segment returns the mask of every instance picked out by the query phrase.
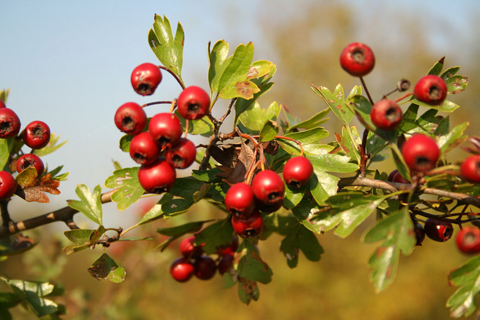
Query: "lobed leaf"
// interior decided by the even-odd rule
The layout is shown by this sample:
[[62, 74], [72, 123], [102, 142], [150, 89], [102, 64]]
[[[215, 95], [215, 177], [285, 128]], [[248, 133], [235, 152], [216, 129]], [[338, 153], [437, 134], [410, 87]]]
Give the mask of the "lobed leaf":
[[68, 200], [67, 202], [68, 206], [78, 211], [83, 213], [87, 217], [94, 222], [100, 225], [102, 224], [102, 213], [101, 188], [98, 184], [94, 189], [93, 195], [87, 186], [82, 184], [77, 186], [76, 191], [77, 196], [80, 198], [80, 201], [76, 200]]
[[68, 140], [63, 141], [62, 143], [57, 143], [60, 138], [60, 136], [56, 136], [53, 132], [50, 135], [50, 140], [48, 144], [44, 147], [40, 149], [36, 149], [34, 150], [34, 154], [40, 157], [50, 154], [54, 152], [60, 148], [68, 142]]
[[118, 190], [112, 195], [112, 201], [117, 203], [117, 209], [121, 211], [124, 210], [134, 203], [139, 200], [144, 193], [145, 192], [140, 183], [138, 179], [138, 175], [139, 167], [134, 167], [130, 168], [125, 168], [119, 169], [114, 171], [112, 176], [108, 177], [105, 182], [105, 187]]
[[[329, 91], [326, 87], [317, 87], [312, 84], [312, 90], [323, 99], [332, 112], [347, 126], [351, 122], [355, 115], [352, 109], [348, 108], [344, 103], [344, 92], [343, 88], [340, 84], [336, 87], [334, 92]], [[354, 88], [353, 92], [357, 93], [359, 90], [358, 88]]]
[[195, 244], [202, 245], [203, 250], [206, 254], [210, 254], [217, 253], [219, 248], [227, 246], [231, 244], [233, 240], [233, 236], [234, 232], [229, 218], [227, 218], [216, 222], [210, 225], [196, 235]]
[[317, 127], [328, 120], [329, 119], [324, 117], [330, 112], [330, 108], [328, 108], [321, 111], [314, 115], [310, 118], [304, 121], [295, 124], [288, 127], [287, 132], [287, 133], [298, 129], [312, 129]]
[[446, 304], [450, 309], [450, 313], [451, 317], [458, 318], [462, 316], [469, 316], [476, 310], [475, 300], [477, 295], [480, 291], [480, 256], [475, 256], [464, 265], [458, 269], [452, 271], [449, 275], [449, 281], [451, 285], [459, 287], [455, 293], [450, 296]]
[[267, 122], [272, 121], [276, 121], [280, 114], [281, 108], [275, 101], [266, 109], [262, 109], [259, 104], [256, 102], [249, 106], [238, 118], [238, 124], [244, 133], [245, 132], [252, 134], [259, 134]]
[[114, 260], [105, 253], [101, 257], [94, 262], [88, 269], [89, 274], [98, 280], [108, 280], [114, 283], [119, 283], [125, 281], [126, 272], [123, 268], [118, 266]]

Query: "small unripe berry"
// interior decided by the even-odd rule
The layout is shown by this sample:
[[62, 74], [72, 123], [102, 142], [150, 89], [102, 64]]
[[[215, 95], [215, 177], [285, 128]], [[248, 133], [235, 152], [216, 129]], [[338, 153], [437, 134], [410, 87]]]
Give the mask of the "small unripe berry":
[[39, 177], [43, 174], [45, 168], [43, 162], [39, 157], [34, 154], [23, 154], [17, 161], [16, 168], [19, 173], [28, 168], [29, 167], [34, 167], [37, 171]]
[[246, 217], [240, 216], [232, 216], [232, 226], [235, 232], [240, 236], [244, 238], [248, 238], [258, 236], [261, 232], [263, 228], [263, 218], [259, 211], [255, 210], [250, 215]]
[[468, 182], [477, 184], [480, 183], [480, 155], [472, 155], [465, 159], [460, 168], [461, 177], [466, 181]]
[[480, 228], [467, 226], [461, 229], [458, 233], [456, 238], [456, 242], [457, 246], [461, 251], [465, 253], [472, 254], [480, 252]]
[[0, 138], [5, 139], [9, 138], [14, 137], [19, 133], [21, 125], [20, 119], [19, 118], [14, 111], [8, 108], [0, 108]]
[[40, 149], [44, 147], [49, 143], [50, 139], [50, 130], [49, 126], [45, 123], [41, 121], [33, 121], [26, 126], [22, 134], [22, 138], [25, 144], [29, 147], [33, 149]]
[[177, 105], [178, 111], [183, 118], [190, 120], [194, 120], [199, 119], [206, 115], [209, 111], [210, 103], [210, 98], [207, 92], [205, 92], [202, 88], [195, 86], [190, 86], [183, 90], [179, 97], [177, 101]]
[[176, 179], [176, 173], [174, 168], [172, 168], [168, 162], [166, 162], [164, 158], [159, 158], [151, 164], [141, 166], [138, 173], [138, 178], [141, 185], [147, 192], [161, 194], [159, 193], [168, 192], [172, 188], [175, 183]]
[[340, 56], [340, 63], [343, 69], [351, 75], [354, 76], [361, 77], [366, 75], [371, 72], [374, 67], [375, 63], [375, 58], [373, 52], [370, 47], [362, 43], [352, 43], [345, 47]]
[[207, 280], [212, 279], [216, 272], [216, 264], [214, 260], [208, 256], [202, 256], [202, 257], [195, 259], [194, 265], [196, 277], [202, 280]]
[[171, 274], [174, 279], [179, 282], [185, 282], [189, 280], [193, 275], [195, 273], [195, 269], [192, 263], [187, 260], [188, 259], [182, 258], [178, 258], [171, 264], [170, 271]]
[[115, 117], [115, 123], [118, 129], [121, 131], [131, 135], [135, 135], [141, 132], [145, 128], [147, 121], [147, 117], [145, 112], [141, 106], [136, 103], [132, 102], [128, 102], [119, 107], [116, 112]]
[[241, 216], [239, 215], [248, 216], [254, 209], [254, 197], [253, 190], [251, 186], [245, 183], [237, 183], [228, 189], [225, 198], [225, 204], [227, 211], [233, 215]]
[[176, 145], [165, 148], [165, 158], [174, 168], [183, 169], [187, 168], [192, 165], [195, 160], [196, 156], [196, 147], [194, 143], [188, 139], [184, 138], [180, 138], [180, 141]]
[[139, 94], [143, 96], [153, 94], [162, 79], [162, 75], [159, 67], [151, 63], [145, 63], [136, 67], [133, 71], [131, 75], [131, 83], [134, 90]]
[[177, 116], [173, 114], [169, 113], [159, 113], [152, 117], [149, 123], [148, 130], [152, 137], [161, 148], [168, 146], [173, 146], [180, 142], [180, 139], [183, 132], [182, 126]]
[[428, 237], [433, 240], [440, 242], [444, 242], [450, 239], [453, 233], [453, 227], [451, 223], [438, 220], [432, 218], [428, 218], [425, 223], [425, 232]]
[[427, 104], [432, 105], [440, 105], [445, 99], [447, 95], [447, 85], [443, 79], [435, 75], [428, 75], [421, 78], [416, 84], [414, 90], [414, 95], [416, 99]]
[[402, 111], [400, 107], [395, 101], [386, 99], [382, 99], [373, 105], [370, 115], [373, 124], [377, 127], [383, 130], [389, 131], [394, 130], [399, 126], [402, 120], [403, 116]]
[[10, 173], [5, 171], [0, 171], [0, 200], [6, 200], [12, 197], [16, 191], [17, 185], [16, 181]]
[[154, 162], [158, 158], [160, 154], [160, 150], [156, 143], [148, 132], [142, 132], [132, 138], [130, 145], [129, 152], [132, 159], [136, 162], [143, 165], [149, 164]]
[[313, 167], [311, 163], [307, 158], [302, 156], [290, 158], [286, 163], [283, 170], [283, 177], [286, 183], [290, 188], [295, 189], [300, 188], [304, 186], [308, 183], [310, 178], [313, 173]]
[[411, 138], [405, 141], [402, 146], [402, 154], [407, 165], [411, 170], [418, 172], [423, 172], [428, 171], [434, 168], [438, 160], [440, 155], [440, 151], [437, 145], [436, 141], [428, 136], [421, 134], [414, 134]]

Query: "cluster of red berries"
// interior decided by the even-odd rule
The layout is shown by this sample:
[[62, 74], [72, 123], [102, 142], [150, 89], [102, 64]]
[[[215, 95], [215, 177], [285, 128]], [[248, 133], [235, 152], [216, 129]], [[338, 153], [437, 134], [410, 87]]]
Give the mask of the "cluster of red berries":
[[291, 189], [299, 189], [307, 184], [313, 172], [313, 166], [307, 158], [302, 156], [297, 156], [289, 159], [286, 163], [283, 170], [283, 180], [277, 173], [272, 170], [263, 170], [256, 174], [251, 185], [242, 182], [234, 184], [226, 193], [225, 202], [226, 209], [232, 216], [231, 222], [234, 230], [238, 235], [245, 238], [254, 237], [260, 234], [263, 228], [263, 218], [260, 212], [269, 213], [275, 212], [282, 207], [285, 193], [285, 186], [284, 181]]
[[233, 265], [235, 253], [238, 247], [238, 237], [234, 236], [232, 243], [228, 247], [222, 248], [218, 248], [217, 254], [218, 258], [215, 260], [203, 252], [202, 245], [194, 245], [195, 236], [190, 236], [181, 241], [180, 250], [182, 257], [176, 259], [170, 266], [170, 273], [175, 280], [179, 282], [185, 282], [191, 279], [193, 275], [202, 280], [208, 280], [214, 277], [218, 268], [219, 275], [221, 275], [230, 270]]
[[[20, 120], [16, 113], [11, 109], [7, 108], [4, 102], [0, 99], [0, 139], [7, 139], [17, 137], [22, 140], [25, 145], [32, 149], [40, 149], [46, 146], [50, 140], [50, 129], [47, 124], [41, 121], [34, 121], [28, 124], [23, 131], [19, 134], [21, 126]], [[16, 168], [10, 170], [15, 170], [19, 173], [29, 167], [34, 167], [37, 171], [39, 177], [43, 174], [45, 167], [43, 161], [33, 153], [21, 155], [16, 161]], [[12, 197], [15, 193], [17, 186], [16, 181], [10, 172], [4, 171], [0, 171], [0, 200], [6, 200]]]
[[[176, 169], [186, 169], [195, 161], [196, 153], [196, 145], [187, 138], [182, 138], [183, 129], [179, 119], [174, 113], [159, 113], [155, 115], [148, 121], [145, 111], [139, 104], [132, 102], [127, 102], [117, 109], [115, 116], [115, 124], [121, 131], [134, 136], [131, 141], [129, 152], [133, 160], [141, 165], [138, 175], [139, 182], [148, 193], [161, 193], [169, 191], [174, 185], [176, 178]], [[176, 106], [180, 115], [187, 120], [194, 120], [202, 118], [209, 112], [210, 98], [204, 90], [195, 86], [191, 86], [184, 89], [176, 101]], [[134, 69], [131, 76], [131, 82], [134, 89], [139, 95], [152, 95], [163, 78], [158, 67], [150, 63], [144, 63]]]

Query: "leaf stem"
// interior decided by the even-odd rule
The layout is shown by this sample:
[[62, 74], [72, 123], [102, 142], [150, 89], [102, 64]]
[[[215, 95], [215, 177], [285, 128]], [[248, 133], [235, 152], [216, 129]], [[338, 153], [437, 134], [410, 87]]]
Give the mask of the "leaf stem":
[[180, 85], [182, 88], [183, 91], [185, 88], [185, 86], [183, 82], [174, 72], [167, 68], [163, 66], [159, 65], [158, 67], [161, 69], [162, 69], [170, 73], [176, 80]]

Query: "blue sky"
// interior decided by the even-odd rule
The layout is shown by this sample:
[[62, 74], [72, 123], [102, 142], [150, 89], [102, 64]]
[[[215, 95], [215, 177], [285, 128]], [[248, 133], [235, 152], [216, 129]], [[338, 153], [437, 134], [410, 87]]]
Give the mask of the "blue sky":
[[[63, 164], [71, 177], [61, 185], [62, 196], [51, 196], [52, 205], [28, 205], [39, 214], [62, 206], [67, 198], [76, 198], [74, 191], [76, 184], [83, 183], [92, 188], [98, 184], [102, 185], [113, 170], [111, 159], [119, 160], [123, 166], [134, 166], [134, 161], [118, 149], [118, 141], [121, 136], [113, 121], [114, 112], [122, 104], [129, 101], [144, 103], [159, 100], [171, 100], [179, 94], [179, 86], [167, 74], [154, 97], [142, 97], [134, 93], [129, 82], [131, 69], [144, 62], [157, 62], [147, 43], [147, 33], [153, 22], [154, 14], [166, 15], [174, 26], [180, 20], [186, 33], [183, 78], [187, 84], [195, 84], [207, 88], [206, 75], [208, 64], [206, 52], [208, 41], [227, 40], [233, 48], [241, 42], [253, 41], [262, 56], [257, 55], [257, 59], [274, 59], [274, 52], [262, 46], [261, 41], [266, 35], [259, 33], [256, 27], [262, 19], [271, 20], [288, 19], [290, 15], [302, 15], [308, 1], [201, 1], [58, 1], [2, 1], [0, 68], [0, 88], [10, 88], [12, 92], [6, 105], [16, 111], [24, 126], [35, 119], [48, 122], [52, 131], [70, 141], [62, 149], [44, 159], [51, 168]], [[445, 42], [446, 28], [468, 38], [472, 20], [465, 18], [469, 11], [479, 11], [479, 4], [474, 1], [459, 1], [457, 5], [449, 1], [407, 1], [389, 2], [365, 1], [341, 1], [356, 8], [360, 34], [362, 23], [374, 21], [381, 15], [394, 14], [396, 10], [420, 11], [426, 19], [432, 19], [429, 41], [441, 50], [442, 46], [455, 44], [455, 38]], [[149, 115], [167, 110], [164, 105], [147, 111]]]

